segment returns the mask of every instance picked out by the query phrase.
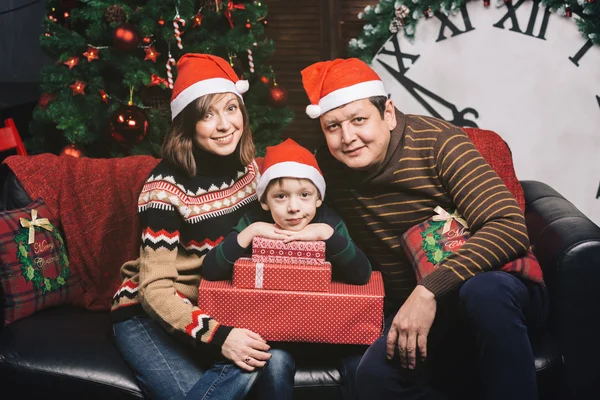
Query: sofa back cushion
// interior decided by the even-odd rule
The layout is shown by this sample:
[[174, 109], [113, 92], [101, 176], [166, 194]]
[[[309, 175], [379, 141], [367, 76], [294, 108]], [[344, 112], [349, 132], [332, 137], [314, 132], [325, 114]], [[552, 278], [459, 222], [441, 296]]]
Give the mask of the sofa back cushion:
[[511, 152], [506, 142], [496, 133], [492, 131], [475, 128], [462, 128], [486, 161], [499, 176], [517, 201], [522, 211], [525, 212], [525, 201], [523, 189], [515, 173]]
[[108, 159], [76, 158], [65, 155], [42, 154], [34, 156], [11, 156], [5, 160], [31, 198], [42, 197], [48, 207], [49, 217], [55, 225], [62, 228], [69, 256], [71, 267], [80, 278], [84, 293], [80, 305], [93, 310], [109, 310], [112, 296], [120, 283], [120, 267], [124, 262], [135, 258], [139, 255], [140, 235], [137, 213], [137, 200], [143, 184], [159, 159], [148, 156], [135, 156]]

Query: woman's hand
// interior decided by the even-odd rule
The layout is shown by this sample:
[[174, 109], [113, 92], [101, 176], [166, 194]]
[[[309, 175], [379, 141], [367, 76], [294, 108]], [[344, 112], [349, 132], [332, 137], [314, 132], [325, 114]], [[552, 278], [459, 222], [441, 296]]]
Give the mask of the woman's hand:
[[285, 235], [284, 242], [287, 243], [293, 241], [323, 241], [329, 239], [333, 235], [334, 231], [332, 227], [327, 224], [323, 223], [315, 223], [308, 225], [300, 231], [292, 231], [279, 229], [275, 229], [275, 233]]
[[271, 354], [266, 352], [271, 348], [258, 334], [246, 329], [233, 328], [227, 337], [222, 347], [222, 354], [228, 359], [232, 361], [240, 368], [247, 371], [252, 371], [256, 368], [265, 367], [266, 361], [270, 359]]

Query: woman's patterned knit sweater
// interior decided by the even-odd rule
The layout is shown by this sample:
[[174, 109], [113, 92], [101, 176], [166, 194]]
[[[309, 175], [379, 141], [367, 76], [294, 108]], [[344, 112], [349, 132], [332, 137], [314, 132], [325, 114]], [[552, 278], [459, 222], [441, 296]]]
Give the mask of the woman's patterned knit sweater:
[[197, 176], [191, 177], [163, 160], [154, 169], [144, 185], [138, 201], [138, 209], [142, 234], [142, 241], [139, 259], [125, 263], [120, 271], [124, 281], [112, 299], [111, 317], [114, 322], [125, 320], [133, 316], [145, 313], [161, 323], [171, 333], [191, 339], [195, 343], [208, 343], [221, 346], [232, 328], [222, 325], [197, 307], [198, 288], [201, 277], [201, 266], [205, 255], [212, 247], [216, 246], [246, 212], [258, 205], [255, 189], [259, 174], [256, 162], [244, 168], [238, 160], [237, 152], [230, 156], [222, 157], [198, 151], [195, 157], [197, 165]]

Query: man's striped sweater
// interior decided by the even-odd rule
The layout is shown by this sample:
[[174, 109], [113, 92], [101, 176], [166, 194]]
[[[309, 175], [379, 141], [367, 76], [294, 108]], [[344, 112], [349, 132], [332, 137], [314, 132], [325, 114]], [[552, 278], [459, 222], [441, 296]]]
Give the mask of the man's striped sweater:
[[328, 201], [347, 223], [350, 233], [357, 244], [367, 252], [375, 269], [382, 271], [387, 298], [395, 304], [401, 304], [415, 288], [416, 277], [400, 243], [400, 238], [407, 229], [433, 216], [435, 207], [440, 206], [447, 210], [456, 209], [468, 222], [472, 236], [458, 251], [441, 262], [437, 270], [420, 282], [438, 297], [470, 278], [484, 271], [499, 268], [507, 262], [524, 255], [529, 245], [529, 241], [522, 211], [502, 181], [482, 157], [462, 130], [444, 121], [429, 117], [403, 114], [396, 111], [397, 126], [391, 133], [390, 143], [383, 163], [376, 170], [367, 172], [352, 170], [334, 158], [325, 147], [317, 152], [318, 162], [325, 176], [328, 187]]
[[124, 264], [121, 270], [123, 282], [112, 300], [111, 317], [114, 322], [122, 321], [144, 312], [174, 334], [199, 342], [221, 346], [232, 328], [222, 325], [197, 307], [198, 288], [201, 277], [201, 268], [204, 257], [212, 247], [216, 246], [246, 212], [258, 206], [255, 188], [259, 175], [256, 162], [244, 168], [239, 162], [236, 155], [222, 157], [199, 152], [196, 156], [198, 174], [191, 178], [163, 160], [155, 168], [146, 182], [139, 197], [138, 206], [142, 237], [139, 259]]

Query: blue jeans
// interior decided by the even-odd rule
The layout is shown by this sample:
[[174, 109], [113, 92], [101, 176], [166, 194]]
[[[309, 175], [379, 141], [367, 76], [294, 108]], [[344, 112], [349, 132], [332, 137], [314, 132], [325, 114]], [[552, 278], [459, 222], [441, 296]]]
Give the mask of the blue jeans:
[[197, 349], [178, 341], [161, 328], [155, 321], [146, 316], [137, 316], [128, 320], [113, 324], [115, 342], [125, 360], [132, 369], [143, 392], [152, 399], [209, 399], [213, 400], [226, 399], [243, 399], [256, 383], [256, 395], [258, 399], [291, 399], [295, 369], [294, 359], [285, 351], [271, 350], [272, 356], [265, 367], [251, 372], [244, 371], [228, 360], [207, 350]]
[[490, 271], [478, 275], [466, 281], [459, 290], [439, 300], [435, 319], [428, 337], [428, 358], [423, 362], [418, 359], [415, 370], [402, 369], [397, 354], [391, 361], [386, 358], [386, 339], [394, 314], [387, 317], [385, 333], [365, 352], [356, 372], [354, 388], [358, 399], [391, 398], [406, 400], [459, 399], [485, 399], [538, 400], [535, 363], [529, 335], [545, 323], [548, 312], [548, 301], [546, 289], [542, 286], [525, 282], [513, 275], [499, 271]]

